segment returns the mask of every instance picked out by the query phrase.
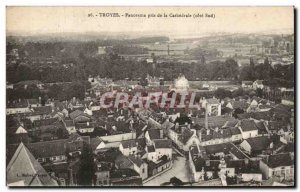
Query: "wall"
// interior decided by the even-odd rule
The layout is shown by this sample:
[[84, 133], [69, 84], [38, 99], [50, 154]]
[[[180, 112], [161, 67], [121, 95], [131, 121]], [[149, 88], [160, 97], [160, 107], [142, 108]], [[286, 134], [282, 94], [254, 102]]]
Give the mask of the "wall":
[[103, 136], [99, 137], [106, 142], [117, 142], [121, 141], [126, 140], [136, 139], [136, 133], [134, 132], [130, 132], [132, 133], [126, 133], [114, 135]]

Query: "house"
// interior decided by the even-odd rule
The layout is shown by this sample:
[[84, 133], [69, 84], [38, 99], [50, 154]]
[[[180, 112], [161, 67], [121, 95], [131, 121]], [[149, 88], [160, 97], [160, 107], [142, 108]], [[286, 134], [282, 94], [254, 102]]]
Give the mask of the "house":
[[281, 154], [270, 155], [265, 158], [261, 161], [260, 162], [260, 169], [263, 175], [263, 179], [268, 179], [274, 177], [278, 177], [286, 180], [290, 180], [294, 181], [294, 176], [295, 178], [294, 171], [294, 167], [295, 163], [293, 155], [292, 157], [289, 153], [279, 153]]
[[135, 139], [131, 140], [127, 140], [121, 141], [119, 148], [119, 149], [123, 155], [127, 156], [135, 154], [137, 151], [137, 147], [138, 145], [136, 141], [135, 140]]
[[251, 154], [259, 154], [264, 150], [271, 148], [272, 148], [273, 144], [274, 145], [272, 141], [266, 136], [262, 136], [258, 137], [250, 138], [244, 140], [240, 145], [240, 146], [246, 153]]
[[6, 169], [6, 177], [7, 185], [16, 187], [19, 186], [58, 186], [58, 184], [45, 170], [35, 158], [28, 149], [23, 143], [20, 143], [13, 156], [9, 162]]
[[96, 169], [95, 174], [96, 178], [95, 185], [100, 186], [109, 186], [110, 184], [110, 173], [111, 167], [110, 163], [104, 162], [98, 162], [97, 160], [96, 165]]
[[172, 160], [170, 160], [167, 156], [163, 156], [155, 162], [151, 161], [147, 161], [148, 165], [148, 173], [149, 177], [155, 176], [157, 174], [172, 167], [173, 163], [172, 165]]
[[252, 137], [256, 137], [258, 134], [258, 129], [254, 121], [255, 120], [243, 119], [240, 124], [239, 128], [242, 134], [242, 138], [245, 139], [251, 138]]
[[70, 113], [69, 116], [74, 122], [74, 123], [79, 122], [85, 122], [90, 121], [91, 117], [91, 116], [88, 115], [84, 113], [84, 112], [77, 109], [76, 110]]
[[252, 88], [253, 86], [253, 82], [251, 81], [242, 81], [242, 88]]
[[186, 153], [189, 151], [189, 147], [193, 144], [200, 144], [199, 138], [197, 137], [195, 129], [189, 129], [190, 125], [183, 125], [179, 126], [179, 124], [174, 124], [176, 125], [168, 130], [168, 136], [177, 147], [177, 149], [182, 150], [180, 151]]
[[253, 82], [253, 86], [252, 84], [254, 90], [259, 89], [257, 88], [262, 89], [264, 88], [263, 81], [264, 80], [257, 80]]
[[27, 100], [23, 99], [24, 100], [19, 99], [18, 101], [9, 102], [7, 105], [6, 109], [6, 113], [7, 115], [14, 114], [28, 113], [32, 112], [29, 107]]

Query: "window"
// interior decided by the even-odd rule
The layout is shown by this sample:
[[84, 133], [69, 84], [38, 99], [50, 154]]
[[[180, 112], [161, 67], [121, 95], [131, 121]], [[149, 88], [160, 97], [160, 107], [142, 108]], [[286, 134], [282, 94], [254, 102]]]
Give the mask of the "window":
[[143, 174], [145, 171], [143, 167], [142, 172]]

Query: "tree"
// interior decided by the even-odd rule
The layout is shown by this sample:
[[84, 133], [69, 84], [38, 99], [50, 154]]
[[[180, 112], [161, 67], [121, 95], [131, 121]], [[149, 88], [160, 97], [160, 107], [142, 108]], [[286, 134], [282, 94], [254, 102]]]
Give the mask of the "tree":
[[263, 90], [259, 88], [257, 88], [256, 91], [256, 95], [261, 98], [263, 97]]
[[228, 90], [226, 90], [222, 88], [218, 88], [215, 92], [216, 97], [222, 99], [224, 99], [226, 97], [231, 97], [232, 96], [230, 91]]
[[182, 186], [183, 184], [183, 182], [179, 179], [177, 177], [173, 177], [170, 179], [170, 183], [174, 186]]
[[80, 162], [79, 170], [78, 179], [79, 184], [83, 186], [90, 186], [92, 185], [95, 174], [95, 170], [96, 171], [94, 162], [93, 153], [91, 148], [88, 144], [84, 142], [83, 147], [81, 151]]

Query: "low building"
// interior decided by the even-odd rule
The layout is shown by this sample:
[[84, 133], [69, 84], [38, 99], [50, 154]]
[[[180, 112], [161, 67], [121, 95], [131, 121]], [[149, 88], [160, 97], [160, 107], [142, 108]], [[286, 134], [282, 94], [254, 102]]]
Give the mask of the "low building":
[[115, 169], [117, 170], [113, 170], [110, 174], [110, 178], [111, 184], [113, 186], [142, 186], [142, 179], [138, 173], [132, 169]]
[[278, 177], [283, 179], [288, 180], [294, 181], [294, 176], [295, 178], [294, 171], [294, 166], [295, 164], [294, 157], [288, 153], [279, 153], [281, 154], [270, 155], [265, 158], [261, 161], [260, 162], [260, 169], [263, 175], [263, 179], [268, 179], [274, 177]]

